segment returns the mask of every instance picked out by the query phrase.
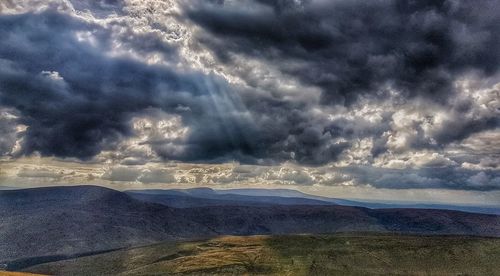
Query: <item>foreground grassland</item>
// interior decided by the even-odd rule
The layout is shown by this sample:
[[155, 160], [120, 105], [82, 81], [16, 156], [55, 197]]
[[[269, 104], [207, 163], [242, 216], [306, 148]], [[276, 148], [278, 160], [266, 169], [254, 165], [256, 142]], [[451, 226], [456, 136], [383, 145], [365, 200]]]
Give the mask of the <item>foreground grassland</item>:
[[416, 236], [343, 234], [345, 235], [316, 235], [223, 237], [202, 241], [175, 243], [165, 243], [90, 256], [38, 265], [25, 269], [30, 272], [55, 275], [210, 275], [389, 275], [500, 275], [500, 239], [465, 237], [428, 237]]
[[44, 275], [28, 273], [17, 272], [1, 271], [0, 272], [0, 276], [44, 276]]

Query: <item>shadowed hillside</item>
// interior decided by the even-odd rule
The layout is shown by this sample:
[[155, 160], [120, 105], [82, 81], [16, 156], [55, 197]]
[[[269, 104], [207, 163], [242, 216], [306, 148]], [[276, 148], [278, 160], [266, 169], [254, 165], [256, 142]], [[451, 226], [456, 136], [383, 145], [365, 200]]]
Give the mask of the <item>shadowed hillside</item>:
[[178, 215], [172, 209], [162, 205], [142, 202], [133, 199], [123, 193], [110, 189], [94, 186], [76, 186], [74, 187], [40, 188], [20, 190], [0, 191], [0, 214], [3, 219], [0, 222], [0, 261], [39, 256], [78, 254], [86, 252], [119, 248], [133, 245], [144, 244], [170, 239], [212, 235], [213, 231], [193, 221], [189, 221]]

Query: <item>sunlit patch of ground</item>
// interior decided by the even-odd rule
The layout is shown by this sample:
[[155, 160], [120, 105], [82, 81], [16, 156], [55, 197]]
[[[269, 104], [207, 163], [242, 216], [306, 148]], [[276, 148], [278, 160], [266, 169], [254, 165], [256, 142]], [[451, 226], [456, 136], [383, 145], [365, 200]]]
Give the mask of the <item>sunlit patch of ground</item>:
[[420, 236], [357, 234], [339, 234], [333, 235], [250, 236], [244, 237], [225, 236], [208, 240], [176, 243], [165, 243], [61, 261], [43, 264], [28, 268], [26, 271], [59, 275], [163, 275], [167, 274], [182, 275], [238, 275], [499, 275], [500, 261], [500, 239], [450, 236], [434, 236], [430, 237]]
[[0, 276], [44, 276], [40, 274], [27, 273], [23, 272], [14, 272], [4, 271], [0, 271]]

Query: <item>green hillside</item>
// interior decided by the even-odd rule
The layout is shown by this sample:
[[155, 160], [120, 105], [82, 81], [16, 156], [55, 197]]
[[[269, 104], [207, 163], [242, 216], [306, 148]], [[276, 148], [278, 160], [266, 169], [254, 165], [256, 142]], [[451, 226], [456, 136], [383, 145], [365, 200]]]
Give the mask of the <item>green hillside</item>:
[[487, 238], [440, 236], [421, 236], [338, 234], [332, 235], [255, 236], [241, 237], [229, 236], [200, 241], [175, 243], [164, 243], [67, 260], [42, 264], [25, 269], [25, 271], [47, 274], [60, 275], [209, 275], [239, 275], [243, 274], [260, 275], [481, 275], [500, 275], [500, 238]]

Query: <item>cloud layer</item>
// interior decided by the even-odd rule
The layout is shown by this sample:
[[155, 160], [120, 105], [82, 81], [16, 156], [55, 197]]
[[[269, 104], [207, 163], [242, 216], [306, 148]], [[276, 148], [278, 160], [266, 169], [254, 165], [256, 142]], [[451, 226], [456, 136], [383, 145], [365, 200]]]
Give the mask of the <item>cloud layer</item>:
[[[434, 188], [488, 190], [499, 189], [500, 91], [499, 75], [500, 61], [500, 17], [495, 1], [282, 1], [261, 0], [227, 1], [72, 1], [59, 0], [47, 1], [24, 0], [1, 2], [0, 10], [0, 155], [11, 159], [34, 155], [121, 165], [101, 175], [106, 180], [148, 183], [179, 182], [177, 174], [167, 169], [153, 171], [145, 165], [151, 162], [179, 162], [223, 164], [229, 162], [270, 167], [252, 166], [249, 173], [265, 182], [304, 185], [369, 185], [382, 188]], [[259, 172], [276, 170], [285, 162], [299, 168], [291, 172], [257, 177]], [[232, 172], [231, 176], [213, 178], [220, 182], [243, 182], [245, 173]], [[24, 170], [19, 177], [38, 174]]]

